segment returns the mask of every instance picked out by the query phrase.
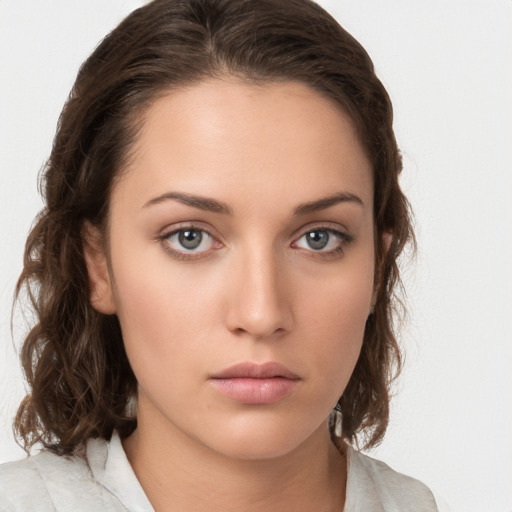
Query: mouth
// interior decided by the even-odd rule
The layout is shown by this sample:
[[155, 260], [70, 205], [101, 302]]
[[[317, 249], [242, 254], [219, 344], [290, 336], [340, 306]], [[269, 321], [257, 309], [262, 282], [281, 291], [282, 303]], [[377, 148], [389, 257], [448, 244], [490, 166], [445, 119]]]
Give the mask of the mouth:
[[262, 405], [275, 403], [290, 395], [302, 379], [278, 362], [269, 362], [261, 364], [246, 362], [229, 367], [210, 377], [210, 381], [216, 390], [227, 397], [243, 404]]

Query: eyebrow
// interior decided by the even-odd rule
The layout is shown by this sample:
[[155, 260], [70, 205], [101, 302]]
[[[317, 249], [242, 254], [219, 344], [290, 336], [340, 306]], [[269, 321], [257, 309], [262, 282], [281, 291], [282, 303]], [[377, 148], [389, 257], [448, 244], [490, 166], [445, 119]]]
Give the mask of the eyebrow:
[[174, 200], [191, 207], [206, 211], [227, 215], [232, 215], [232, 210], [227, 204], [214, 199], [185, 193], [175, 192], [169, 192], [156, 197], [150, 200], [144, 204], [143, 208], [158, 204], [168, 200]]
[[[169, 192], [151, 199], [144, 204], [143, 208], [158, 204], [168, 200], [175, 200], [185, 205], [205, 211], [227, 215], [232, 215], [232, 209], [225, 203], [215, 199], [186, 193], [176, 192]], [[349, 202], [364, 206], [363, 201], [357, 196], [353, 194], [344, 192], [340, 192], [324, 198], [298, 205], [293, 211], [293, 215], [305, 215], [326, 209], [340, 203]]]
[[298, 205], [293, 211], [294, 215], [303, 215], [323, 210], [340, 203], [348, 202], [357, 204], [364, 207], [364, 204], [360, 197], [351, 193], [341, 192], [324, 198]]

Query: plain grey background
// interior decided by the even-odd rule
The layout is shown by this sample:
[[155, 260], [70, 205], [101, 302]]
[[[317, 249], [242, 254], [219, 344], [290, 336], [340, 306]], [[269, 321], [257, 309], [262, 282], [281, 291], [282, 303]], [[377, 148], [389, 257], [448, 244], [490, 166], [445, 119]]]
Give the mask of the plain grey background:
[[[397, 385], [389, 431], [383, 445], [371, 453], [396, 469], [422, 480], [444, 497], [456, 512], [512, 512], [512, 201], [512, 2], [508, 0], [433, 0], [426, 2], [406, 0], [325, 0], [319, 1], [366, 47], [395, 104], [397, 137], [404, 154], [405, 169], [402, 183], [415, 209], [419, 250], [418, 261], [405, 272], [410, 310], [409, 322], [402, 335], [407, 357], [405, 370]], [[33, 217], [41, 206], [35, 178], [50, 150], [57, 118], [79, 66], [103, 36], [126, 14], [143, 3], [137, 0], [0, 0], [0, 264], [0, 463], [24, 455], [12, 439], [10, 423], [24, 389], [16, 356], [25, 322], [18, 314], [15, 321], [13, 346], [9, 326], [13, 288], [21, 267], [23, 245]]]

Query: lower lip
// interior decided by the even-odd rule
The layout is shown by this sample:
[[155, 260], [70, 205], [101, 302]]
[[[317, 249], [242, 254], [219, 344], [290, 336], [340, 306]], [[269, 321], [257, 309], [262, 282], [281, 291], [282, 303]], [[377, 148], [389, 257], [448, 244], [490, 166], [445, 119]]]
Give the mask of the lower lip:
[[290, 395], [299, 381], [298, 379], [291, 379], [280, 377], [275, 377], [271, 378], [224, 378], [212, 379], [212, 385], [222, 394], [241, 403], [248, 404], [271, 404], [279, 401]]

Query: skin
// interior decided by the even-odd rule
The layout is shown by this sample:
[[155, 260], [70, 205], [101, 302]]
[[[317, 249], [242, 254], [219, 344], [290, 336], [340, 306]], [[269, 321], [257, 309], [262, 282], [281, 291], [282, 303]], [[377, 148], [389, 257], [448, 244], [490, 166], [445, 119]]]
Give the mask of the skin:
[[[128, 357], [138, 381], [138, 429], [123, 443], [129, 460], [155, 510], [205, 511], [316, 510], [342, 510], [345, 497], [346, 459], [329, 438], [328, 415], [345, 389], [358, 357], [374, 290], [373, 184], [371, 167], [350, 120], [338, 107], [303, 84], [291, 82], [254, 85], [230, 78], [208, 80], [159, 98], [148, 110], [129, 166], [113, 188], [109, 213], [108, 256], [102, 251], [98, 233], [89, 226], [85, 247], [94, 306], [103, 313], [118, 314]], [[211, 375], [239, 362], [279, 361], [300, 378], [289, 395], [272, 404], [246, 404], [225, 396], [212, 386]], [[190, 251], [180, 246], [178, 229], [206, 230], [199, 250]], [[209, 211], [171, 195], [177, 193], [209, 198], [221, 203], [231, 212]], [[325, 249], [311, 248], [306, 234], [320, 231], [330, 240]], [[346, 199], [319, 204], [318, 200], [342, 195]], [[303, 206], [316, 202], [316, 208]]]

